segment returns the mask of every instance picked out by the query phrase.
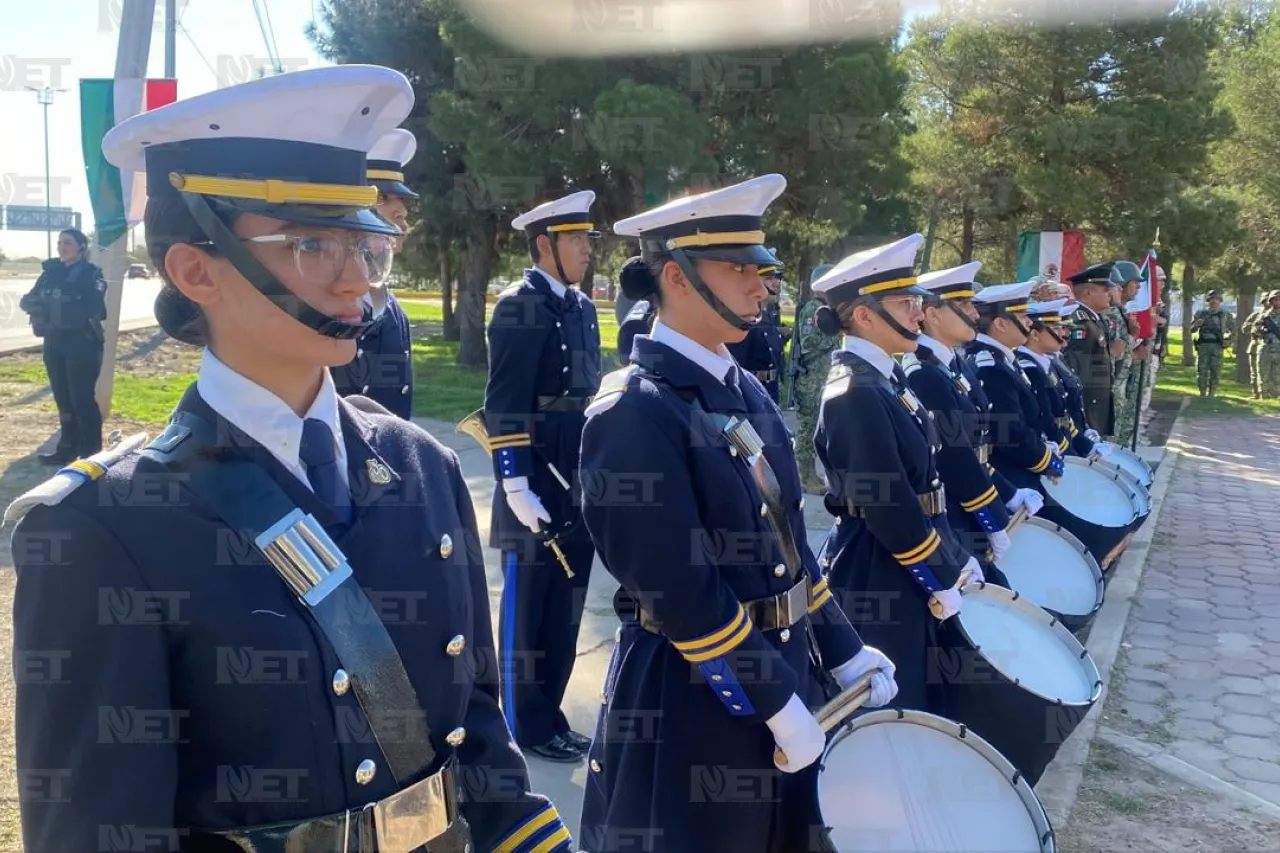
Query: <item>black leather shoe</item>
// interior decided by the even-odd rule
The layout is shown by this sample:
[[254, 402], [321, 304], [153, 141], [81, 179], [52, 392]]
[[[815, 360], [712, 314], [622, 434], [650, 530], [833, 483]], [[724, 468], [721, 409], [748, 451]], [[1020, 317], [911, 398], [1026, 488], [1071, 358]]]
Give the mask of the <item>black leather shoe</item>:
[[561, 734], [561, 738], [570, 744], [577, 747], [585, 753], [589, 750], [592, 742], [591, 738], [572, 730]]
[[578, 763], [584, 758], [585, 750], [567, 740], [561, 735], [556, 735], [543, 745], [524, 748], [524, 752], [551, 762], [562, 763]]

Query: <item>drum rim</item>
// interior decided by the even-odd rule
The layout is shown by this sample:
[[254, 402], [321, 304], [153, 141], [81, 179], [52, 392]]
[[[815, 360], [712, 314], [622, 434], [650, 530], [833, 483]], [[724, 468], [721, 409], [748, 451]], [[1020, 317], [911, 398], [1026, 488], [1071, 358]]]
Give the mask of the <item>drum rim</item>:
[[[1105, 578], [1098, 561], [1080, 539], [1064, 527], [1051, 521], [1033, 516], [1025, 519], [1022, 523], [1040, 529], [1046, 529], [1059, 535], [1079, 554], [1084, 557], [1094, 579], [1096, 587], [1096, 604], [1087, 614], [1062, 614], [1074, 618], [1086, 618], [1096, 613], [1104, 603], [1105, 595]], [[1040, 606], [1052, 616], [1054, 612]], [[997, 561], [996, 566], [1004, 571]]]
[[1140, 476], [1132, 471], [1129, 472], [1145, 487], [1149, 488], [1154, 481], [1154, 470], [1149, 463], [1138, 454], [1127, 447], [1112, 443], [1113, 451], [1104, 459], [1109, 459], [1111, 455], [1118, 455], [1122, 458], [1130, 459], [1141, 465], [1144, 475]]
[[[1080, 520], [1105, 529], [1120, 529], [1130, 526], [1143, 515], [1139, 507], [1135, 505], [1135, 501], [1138, 496], [1131, 491], [1124, 488], [1123, 484], [1117, 483], [1117, 477], [1108, 475], [1106, 469], [1109, 469], [1119, 475], [1121, 470], [1114, 466], [1103, 463], [1105, 467], [1101, 469], [1102, 474], [1116, 484], [1121, 491], [1125, 493], [1126, 499], [1132, 513], [1132, 516], [1129, 521], [1119, 525], [1103, 525], [1083, 519]], [[1070, 464], [1077, 467], [1094, 468], [1100, 460], [1070, 457], [1064, 457], [1064, 463]], [[1063, 510], [1071, 512], [1064, 505]], [[1043, 480], [1046, 475], [1041, 475]]]
[[[1056, 853], [1056, 838], [1049, 816], [1033, 787], [1013, 764], [991, 744], [966, 725], [941, 716], [922, 711], [893, 708], [885, 708], [862, 713], [840, 725], [823, 751], [819, 764], [825, 765], [831, 753], [839, 743], [860, 729], [879, 723], [901, 723], [924, 726], [965, 744], [988, 762], [1015, 791], [1026, 809], [1040, 840], [1040, 853]], [[817, 781], [819, 802], [821, 806], [821, 772]]]
[[[1099, 670], [1087, 650], [1064, 623], [1056, 616], [1019, 593], [997, 585], [983, 582], [969, 584], [961, 590], [962, 595], [991, 590], [996, 597], [1006, 598], [1009, 603], [1022, 610], [1029, 610], [1031, 615], [1039, 621], [1046, 622], [1051, 631], [1060, 638], [1064, 639], [1068, 649], [1085, 668], [1086, 679], [1092, 677], [1093, 683], [1089, 699], [1085, 701], [1065, 701], [1058, 697], [1046, 696], [1005, 671], [988, 657], [984, 656], [988, 663], [1006, 679], [1028, 693], [1056, 706], [1065, 707], [1090, 708], [1098, 702], [1101, 697], [1102, 683]], [[957, 628], [974, 650], [981, 654], [981, 647], [968, 632], [963, 621], [963, 604], [960, 611], [955, 617]]]
[[1139, 517], [1149, 516], [1152, 506], [1152, 501], [1149, 488], [1142, 483], [1132, 472], [1121, 466], [1103, 459], [1091, 460], [1101, 467], [1112, 469], [1117, 473], [1119, 479], [1129, 482], [1133, 487], [1132, 492], [1133, 496], [1139, 499], [1142, 505]]

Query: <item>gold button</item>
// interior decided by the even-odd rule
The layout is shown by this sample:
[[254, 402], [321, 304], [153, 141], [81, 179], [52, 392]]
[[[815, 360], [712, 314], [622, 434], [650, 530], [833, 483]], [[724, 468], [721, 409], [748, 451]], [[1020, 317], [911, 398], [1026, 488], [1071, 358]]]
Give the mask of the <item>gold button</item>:
[[729, 450], [731, 457], [737, 457], [738, 453], [736, 446], [729, 446]]
[[466, 643], [464, 635], [455, 635], [448, 643], [446, 647], [446, 651], [449, 656], [457, 657], [465, 648]]
[[602, 767], [598, 761], [593, 758], [590, 762], [590, 767], [593, 772], [598, 773], [602, 771]]
[[466, 732], [464, 727], [458, 727], [448, 733], [445, 739], [450, 746], [457, 747], [463, 743], [466, 737]]
[[369, 784], [373, 779], [376, 773], [377, 767], [376, 763], [370, 759], [364, 759], [358, 765], [355, 772], [355, 780], [358, 784], [363, 785]]
[[439, 548], [439, 553], [442, 558], [448, 559], [453, 552], [453, 545], [451, 537], [447, 534], [446, 534], [441, 537]]
[[341, 696], [346, 694], [350, 687], [350, 679], [348, 673], [344, 670], [340, 668], [334, 672], [332, 679], [332, 688], [335, 695]]
[[785, 565], [781, 563], [774, 567], [774, 572], [775, 577], [782, 578], [786, 570]]
[[780, 633], [780, 640], [784, 643], [788, 642], [791, 636], [791, 632], [790, 629], [783, 629]]

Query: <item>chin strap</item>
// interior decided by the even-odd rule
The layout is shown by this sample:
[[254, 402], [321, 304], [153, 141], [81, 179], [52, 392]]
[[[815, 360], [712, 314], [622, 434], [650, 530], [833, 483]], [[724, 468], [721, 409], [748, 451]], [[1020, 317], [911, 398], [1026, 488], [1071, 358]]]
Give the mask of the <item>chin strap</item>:
[[738, 330], [747, 331], [757, 324], [762, 313], [758, 315], [756, 321], [747, 321], [731, 311], [707, 286], [698, 275], [694, 262], [683, 249], [673, 249], [671, 255], [696, 291], [708, 305], [714, 309], [724, 320]]
[[882, 303], [877, 300], [870, 298], [864, 298], [867, 305], [898, 334], [908, 341], [917, 341], [919, 337], [919, 332], [911, 332], [906, 329], [883, 307]]
[[549, 239], [552, 257], [555, 265], [560, 282], [568, 286], [578, 284], [578, 282], [569, 281], [562, 265], [560, 254], [558, 250], [558, 240], [556, 235], [552, 232], [545, 232]]
[[1030, 330], [1024, 327], [1016, 317], [1002, 309], [997, 312], [996, 316], [1005, 318], [1015, 327], [1024, 338], [1023, 344], [1030, 338]]
[[959, 308], [958, 304], [954, 301], [950, 300], [944, 300], [944, 304], [948, 306], [968, 327], [976, 333], [978, 330], [977, 323]]
[[296, 320], [324, 336], [336, 339], [353, 339], [358, 337], [380, 320], [386, 303], [386, 292], [384, 287], [371, 288], [373, 311], [370, 319], [359, 323], [350, 323], [333, 318], [316, 310], [282, 284], [244, 245], [242, 241], [223, 223], [203, 196], [184, 192], [182, 198], [200, 228], [246, 280], [281, 310]]

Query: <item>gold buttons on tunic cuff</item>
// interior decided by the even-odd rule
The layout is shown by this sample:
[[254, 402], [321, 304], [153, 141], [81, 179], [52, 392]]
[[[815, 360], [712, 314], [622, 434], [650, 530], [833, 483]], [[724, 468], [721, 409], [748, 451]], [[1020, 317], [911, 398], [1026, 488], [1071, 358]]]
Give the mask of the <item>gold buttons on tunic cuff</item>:
[[369, 784], [373, 779], [376, 774], [377, 766], [373, 760], [369, 759], [364, 759], [358, 765], [355, 772], [355, 780], [358, 784], [363, 785]]
[[457, 747], [463, 743], [466, 737], [466, 730], [462, 727], [458, 727], [448, 733], [445, 739], [450, 746]]
[[453, 552], [453, 545], [451, 537], [447, 534], [442, 536], [439, 545], [439, 553], [441, 557], [446, 559], [450, 557]]
[[447, 655], [455, 657], [460, 655], [465, 648], [466, 643], [464, 635], [455, 635], [448, 643], [446, 647]]
[[334, 672], [332, 679], [332, 688], [335, 695], [341, 696], [346, 694], [350, 687], [350, 679], [348, 673], [344, 670], [340, 668]]

